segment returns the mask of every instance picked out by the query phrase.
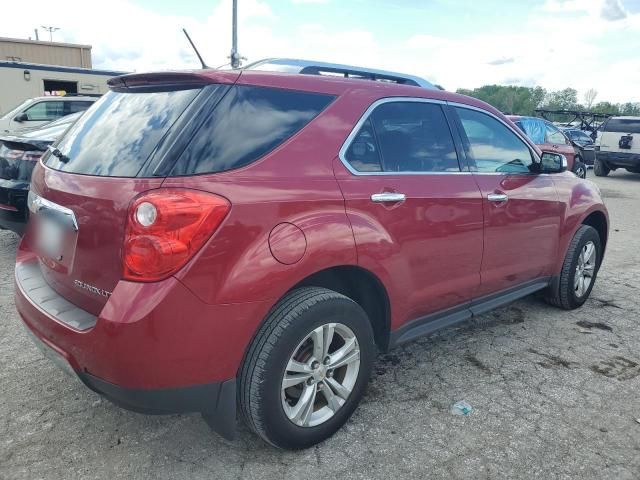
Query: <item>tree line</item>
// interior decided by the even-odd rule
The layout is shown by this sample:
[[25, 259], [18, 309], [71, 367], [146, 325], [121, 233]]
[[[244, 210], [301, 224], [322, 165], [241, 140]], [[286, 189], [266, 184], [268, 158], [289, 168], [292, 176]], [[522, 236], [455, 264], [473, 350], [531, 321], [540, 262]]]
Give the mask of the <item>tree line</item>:
[[605, 101], [596, 102], [598, 92], [593, 89], [586, 92], [579, 102], [578, 93], [573, 87], [555, 91], [548, 91], [541, 87], [506, 86], [501, 85], [486, 85], [472, 90], [459, 88], [456, 92], [485, 101], [504, 113], [524, 115], [535, 115], [535, 109], [540, 108], [552, 110], [576, 110], [597, 113], [605, 113], [615, 115], [621, 115], [640, 116], [640, 102], [613, 103]]

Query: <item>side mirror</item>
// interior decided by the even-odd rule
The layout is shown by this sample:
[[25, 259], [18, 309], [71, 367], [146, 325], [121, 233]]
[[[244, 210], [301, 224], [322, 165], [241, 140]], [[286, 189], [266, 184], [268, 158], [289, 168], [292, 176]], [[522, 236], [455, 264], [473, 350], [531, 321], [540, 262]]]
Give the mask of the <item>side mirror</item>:
[[567, 170], [568, 164], [567, 160], [565, 156], [560, 154], [548, 152], [543, 152], [542, 157], [541, 155], [540, 173], [559, 173], [563, 172]]
[[14, 117], [13, 121], [20, 122], [20, 123], [28, 120], [29, 119], [27, 114], [23, 112]]

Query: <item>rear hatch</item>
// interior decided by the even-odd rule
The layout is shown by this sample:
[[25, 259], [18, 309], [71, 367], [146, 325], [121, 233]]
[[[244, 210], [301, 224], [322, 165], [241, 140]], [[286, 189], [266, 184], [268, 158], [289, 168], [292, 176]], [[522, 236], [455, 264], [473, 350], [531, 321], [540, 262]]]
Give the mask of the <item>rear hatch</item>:
[[640, 155], [640, 117], [634, 118], [619, 118], [613, 117], [608, 119], [603, 128], [600, 138], [600, 148], [602, 151], [632, 154]]
[[239, 73], [182, 73], [128, 75], [109, 81], [111, 90], [92, 106], [43, 157], [43, 162], [34, 171], [29, 203], [32, 214], [32, 243], [38, 252], [42, 271], [50, 286], [69, 301], [97, 316], [123, 274], [122, 252], [129, 207], [136, 196], [144, 192], [161, 187], [168, 166], [196, 128], [193, 119], [213, 102], [218, 101], [224, 90], [237, 79]]

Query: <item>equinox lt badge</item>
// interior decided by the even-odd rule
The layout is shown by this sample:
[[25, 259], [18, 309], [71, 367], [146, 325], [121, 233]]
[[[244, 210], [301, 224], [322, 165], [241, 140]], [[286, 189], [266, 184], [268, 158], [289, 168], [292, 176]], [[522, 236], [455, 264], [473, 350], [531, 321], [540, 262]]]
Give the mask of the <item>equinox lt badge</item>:
[[78, 288], [83, 289], [95, 294], [108, 298], [111, 296], [112, 292], [107, 291], [81, 281], [76, 279], [73, 284]]

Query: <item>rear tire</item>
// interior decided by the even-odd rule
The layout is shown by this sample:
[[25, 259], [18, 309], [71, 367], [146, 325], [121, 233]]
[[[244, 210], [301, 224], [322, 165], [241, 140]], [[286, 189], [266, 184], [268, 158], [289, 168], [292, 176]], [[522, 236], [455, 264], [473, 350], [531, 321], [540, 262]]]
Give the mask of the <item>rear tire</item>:
[[[547, 302], [555, 306], [568, 310], [579, 308], [588, 299], [596, 280], [602, 257], [602, 243], [598, 233], [592, 226], [582, 225], [575, 234], [568, 247], [560, 274], [548, 289], [545, 298]], [[590, 245], [594, 249], [593, 258], [589, 252]], [[590, 256], [590, 262], [584, 261]], [[583, 276], [581, 284], [579, 276]], [[586, 285], [586, 278], [590, 279]]]
[[[239, 405], [248, 426], [268, 443], [279, 448], [292, 449], [308, 448], [328, 438], [343, 426], [358, 405], [366, 389], [375, 355], [375, 346], [372, 328], [365, 311], [350, 298], [327, 289], [316, 287], [303, 287], [290, 292], [274, 306], [256, 335], [244, 360], [239, 379]], [[340, 352], [348, 348], [349, 364], [330, 368], [339, 364]]]
[[596, 176], [603, 177], [607, 176], [610, 173], [611, 169], [602, 161], [596, 158], [594, 161], [594, 173]]

